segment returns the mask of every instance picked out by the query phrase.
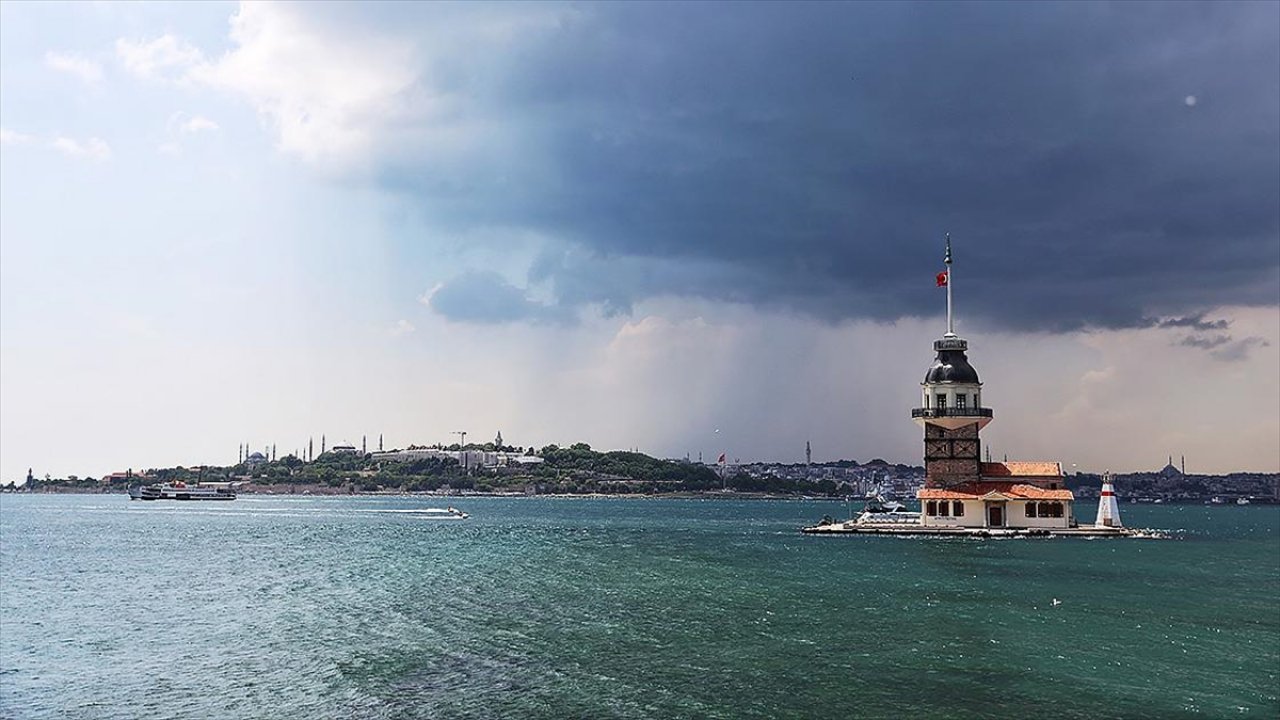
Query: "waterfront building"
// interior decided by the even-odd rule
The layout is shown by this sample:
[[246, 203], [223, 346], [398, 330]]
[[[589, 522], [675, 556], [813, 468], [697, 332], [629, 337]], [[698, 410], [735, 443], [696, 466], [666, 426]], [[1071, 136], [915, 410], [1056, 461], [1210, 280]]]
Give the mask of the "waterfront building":
[[1076, 526], [1073, 508], [1074, 496], [1066, 489], [1060, 462], [982, 462], [981, 430], [993, 420], [993, 410], [982, 403], [982, 382], [967, 357], [968, 341], [955, 334], [952, 307], [953, 280], [951, 247], [948, 236], [944, 272], [937, 275], [937, 284], [947, 290], [947, 333], [932, 343], [936, 356], [921, 385], [921, 403], [911, 415], [924, 429], [925, 484], [916, 494], [921, 503], [921, 523], [927, 527], [1014, 528], [1063, 528]]

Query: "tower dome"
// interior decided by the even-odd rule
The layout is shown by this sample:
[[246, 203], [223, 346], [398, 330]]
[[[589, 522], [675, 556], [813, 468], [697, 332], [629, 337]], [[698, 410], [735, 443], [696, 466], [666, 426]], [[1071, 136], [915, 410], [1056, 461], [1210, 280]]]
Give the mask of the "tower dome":
[[922, 383], [922, 405], [911, 413], [914, 418], [927, 424], [934, 424], [953, 429], [976, 423], [979, 428], [984, 427], [992, 419], [992, 411], [981, 404], [982, 385], [977, 374], [965, 355], [969, 345], [966, 340], [951, 333], [934, 341], [933, 346], [936, 356]]
[[935, 341], [934, 348], [937, 355], [924, 380], [926, 384], [957, 383], [976, 385], [980, 384], [977, 372], [970, 364], [966, 356], [967, 342], [959, 338], [943, 338]]

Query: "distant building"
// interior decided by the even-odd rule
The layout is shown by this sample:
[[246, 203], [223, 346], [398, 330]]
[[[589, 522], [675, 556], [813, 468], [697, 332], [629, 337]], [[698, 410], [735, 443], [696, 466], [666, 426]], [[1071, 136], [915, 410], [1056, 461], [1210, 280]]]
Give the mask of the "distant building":
[[246, 457], [245, 462], [248, 465], [252, 467], [268, 462], [267, 456], [262, 453], [258, 452], [253, 452]]
[[545, 462], [544, 458], [513, 452], [497, 452], [478, 450], [455, 451], [432, 448], [412, 448], [405, 450], [395, 450], [372, 453], [372, 460], [410, 461], [424, 459], [451, 459], [468, 468], [482, 468], [486, 469], [538, 465]]
[[1157, 474], [1160, 478], [1168, 480], [1181, 478], [1184, 474], [1182, 470], [1175, 466], [1172, 460], [1172, 456], [1169, 456], [1169, 461], [1166, 466], [1161, 469]]
[[358, 454], [357, 448], [353, 445], [335, 445], [330, 450], [330, 452], [338, 454]]

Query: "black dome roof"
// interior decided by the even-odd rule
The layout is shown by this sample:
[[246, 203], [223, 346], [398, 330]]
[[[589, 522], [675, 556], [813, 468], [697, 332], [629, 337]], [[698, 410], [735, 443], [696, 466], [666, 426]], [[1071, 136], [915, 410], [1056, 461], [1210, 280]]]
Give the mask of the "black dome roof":
[[979, 384], [980, 380], [976, 371], [969, 363], [965, 353], [968, 344], [960, 338], [953, 339], [942, 339], [935, 342], [935, 348], [937, 355], [934, 362], [927, 372], [924, 382], [929, 384], [948, 383]]

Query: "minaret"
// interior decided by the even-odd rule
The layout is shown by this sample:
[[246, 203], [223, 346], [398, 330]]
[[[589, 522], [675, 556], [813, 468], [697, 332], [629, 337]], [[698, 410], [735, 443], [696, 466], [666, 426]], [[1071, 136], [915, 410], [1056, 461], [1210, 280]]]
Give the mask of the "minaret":
[[313, 438], [309, 438], [308, 445], [308, 461], [314, 460], [314, 453]]
[[979, 480], [981, 476], [981, 449], [979, 431], [993, 419], [992, 410], [981, 405], [981, 383], [975, 369], [970, 365], [966, 355], [968, 341], [955, 335], [952, 307], [952, 252], [948, 233], [944, 263], [947, 269], [937, 276], [938, 285], [947, 287], [947, 333], [932, 343], [936, 356], [921, 385], [922, 405], [912, 410], [912, 417], [924, 426], [924, 456], [926, 471], [925, 487], [946, 487]]
[[362, 435], [362, 439], [361, 454], [367, 454], [367, 436]]
[[1123, 527], [1120, 517], [1119, 507], [1115, 494], [1110, 473], [1106, 471], [1104, 475], [1095, 524], [1100, 527]]
[[322, 446], [321, 455], [325, 454], [326, 450], [326, 437], [323, 433], [322, 436]]
[[383, 436], [380, 432], [378, 440], [378, 451], [381, 452], [383, 451]]
[[805, 451], [806, 461], [806, 466], [811, 466], [811, 446], [810, 441], [806, 441], [806, 447]]

